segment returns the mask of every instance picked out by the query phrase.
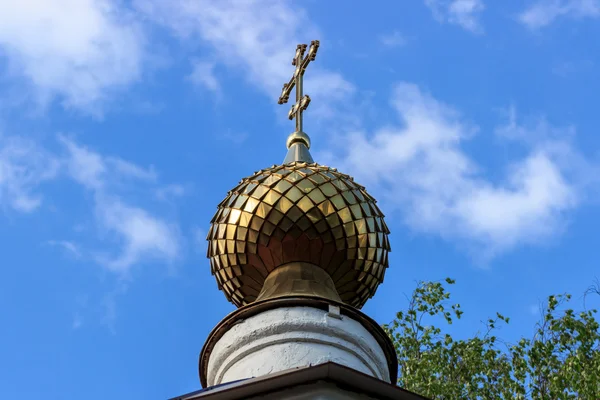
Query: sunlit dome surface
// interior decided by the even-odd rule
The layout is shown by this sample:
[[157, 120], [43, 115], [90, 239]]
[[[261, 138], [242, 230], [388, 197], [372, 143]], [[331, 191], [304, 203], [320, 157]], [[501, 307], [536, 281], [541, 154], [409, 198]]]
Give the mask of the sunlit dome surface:
[[266, 277], [275, 269], [290, 262], [307, 262], [320, 267], [330, 275], [343, 302], [359, 309], [373, 295], [385, 276], [390, 248], [388, 238], [389, 231], [375, 199], [368, 194], [364, 187], [354, 182], [353, 178], [334, 169], [314, 163], [294, 162], [265, 169], [245, 179], [225, 197], [212, 220], [207, 239], [212, 272], [227, 298], [238, 307], [254, 302], [263, 288]]

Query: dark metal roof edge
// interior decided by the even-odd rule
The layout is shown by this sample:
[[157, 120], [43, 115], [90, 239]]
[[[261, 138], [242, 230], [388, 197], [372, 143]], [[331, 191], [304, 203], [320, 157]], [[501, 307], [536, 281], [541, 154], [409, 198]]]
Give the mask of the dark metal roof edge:
[[342, 389], [368, 395], [373, 395], [380, 399], [397, 400], [431, 400], [427, 398], [347, 367], [331, 362], [313, 366], [300, 368], [287, 372], [248, 379], [233, 386], [224, 386], [213, 391], [207, 391], [195, 394], [195, 392], [174, 399], [194, 400], [198, 399], [207, 400], [218, 399], [239, 400], [253, 396], [262, 395], [298, 386], [322, 381], [334, 383]]
[[245, 378], [237, 380], [228, 382], [206, 388], [201, 389], [178, 396], [168, 399], [169, 400], [185, 400], [192, 399], [200, 395], [212, 390], [220, 390], [224, 388], [222, 387], [235, 385], [239, 383], [254, 378]]

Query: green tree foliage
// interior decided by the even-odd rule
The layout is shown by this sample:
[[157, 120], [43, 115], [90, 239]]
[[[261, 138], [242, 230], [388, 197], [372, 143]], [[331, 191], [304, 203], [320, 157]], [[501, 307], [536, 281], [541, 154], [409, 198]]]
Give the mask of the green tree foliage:
[[[599, 323], [595, 318], [596, 310], [585, 310], [577, 313], [567, 307], [571, 298], [568, 294], [550, 296], [532, 338], [523, 338], [515, 343], [506, 343], [496, 336], [498, 325], [509, 323], [509, 318], [499, 314], [486, 322], [484, 331], [467, 340], [457, 340], [433, 323], [440, 320], [442, 325], [451, 324], [460, 319], [463, 312], [459, 304], [451, 304], [447, 286], [455, 283], [448, 278], [443, 282], [420, 282], [409, 300], [408, 310], [397, 313], [396, 319], [384, 327], [394, 343], [399, 361], [399, 373], [398, 384], [403, 388], [433, 399], [532, 399], [539, 400], [578, 399], [600, 400], [600, 334]], [[588, 293], [600, 294], [600, 285], [591, 288]]]

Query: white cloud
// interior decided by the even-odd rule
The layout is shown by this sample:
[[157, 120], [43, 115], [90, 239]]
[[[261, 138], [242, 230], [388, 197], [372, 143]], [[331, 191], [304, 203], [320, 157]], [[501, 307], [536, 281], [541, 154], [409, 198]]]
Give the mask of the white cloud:
[[152, 169], [145, 169], [119, 158], [103, 156], [76, 143], [71, 139], [61, 135], [60, 140], [67, 150], [68, 154], [65, 162], [69, 175], [76, 181], [93, 192], [95, 204], [95, 215], [100, 228], [116, 241], [120, 249], [118, 255], [102, 253], [97, 259], [108, 268], [117, 272], [126, 272], [133, 266], [143, 260], [159, 259], [168, 262], [175, 261], [179, 257], [180, 239], [178, 227], [154, 215], [146, 209], [129, 204], [119, 196], [118, 190], [120, 181], [133, 179], [139, 182], [154, 182], [156, 175]]
[[480, 33], [482, 29], [479, 18], [485, 7], [482, 0], [424, 0], [426, 6], [430, 8], [435, 18], [441, 22], [446, 22], [458, 25], [469, 31], [476, 33]]
[[86, 319], [83, 315], [87, 313], [89, 306], [89, 294], [81, 294], [76, 297], [75, 302], [75, 310], [73, 314], [73, 317], [71, 325], [72, 329], [75, 330], [82, 328], [84, 324]]
[[170, 184], [158, 188], [155, 192], [156, 197], [158, 200], [167, 201], [184, 196], [188, 191], [185, 185], [177, 184]]
[[[171, 29], [178, 37], [195, 41], [199, 38], [213, 47], [214, 62], [239, 69], [248, 82], [257, 87], [276, 102], [283, 84], [289, 80], [293, 73], [291, 63], [297, 44], [306, 42], [307, 38], [321, 38], [320, 34], [301, 9], [292, 8], [292, 3], [276, 0], [215, 1], [197, 0], [134, 0], [135, 7], [153, 20]], [[327, 70], [321, 66], [319, 55], [316, 60], [311, 66], [305, 82], [305, 92], [310, 94], [312, 98], [318, 98], [320, 102], [310, 105], [311, 112], [324, 116], [330, 115], [329, 109], [318, 111], [326, 105], [345, 98], [354, 91], [354, 87], [338, 73]], [[211, 78], [209, 84], [214, 85]]]
[[169, 262], [179, 258], [179, 235], [177, 226], [170, 224], [163, 220], [152, 215], [147, 211], [141, 208], [128, 205], [116, 198], [104, 197], [100, 195], [97, 200], [96, 206], [97, 210], [97, 217], [102, 227], [112, 233], [116, 234], [122, 243], [122, 250], [118, 256], [99, 257], [109, 269], [119, 272], [126, 272], [129, 268], [142, 260], [151, 259], [158, 259]]
[[552, 23], [557, 19], [561, 17], [580, 18], [596, 18], [600, 17], [600, 0], [544, 0], [533, 4], [519, 15], [519, 20], [531, 29], [537, 29], [542, 28]]
[[192, 64], [193, 69], [192, 73], [187, 77], [195, 84], [201, 86], [207, 89], [216, 94], [220, 93], [221, 88], [219, 83], [214, 73], [215, 63], [213, 62], [199, 60], [195, 60]]
[[68, 150], [69, 156], [66, 160], [68, 172], [72, 178], [80, 184], [89, 189], [99, 190], [103, 189], [107, 168], [102, 156], [83, 147], [78, 145], [73, 141], [64, 136], [59, 136], [59, 140]]
[[135, 4], [150, 17], [174, 30], [182, 38], [192, 38], [199, 37], [214, 46], [215, 53], [219, 61], [228, 65], [243, 67], [250, 82], [259, 84], [271, 94], [280, 90], [282, 85], [291, 75], [290, 65], [297, 42], [297, 37], [303, 22], [284, 2], [268, 0], [262, 1], [235, 1], [227, 0], [216, 2], [212, 1], [180, 0], [171, 1], [153, 0], [135, 0]]
[[[153, 182], [157, 179], [156, 173], [152, 167], [146, 169], [124, 160], [116, 157], [105, 157], [78, 144], [63, 135], [59, 135], [59, 140], [68, 150], [69, 156], [66, 160], [66, 166], [71, 177], [79, 183], [89, 189], [100, 190], [104, 189], [107, 182], [114, 184], [119, 180], [125, 179], [129, 179]], [[108, 179], [110, 174], [113, 179]]]
[[73, 330], [77, 330], [81, 328], [83, 325], [83, 321], [84, 323], [83, 316], [79, 313], [77, 312], [73, 314], [72, 327]]
[[35, 90], [36, 99], [44, 103], [57, 96], [68, 107], [73, 107], [97, 114], [110, 91], [134, 82], [140, 77], [144, 40], [139, 28], [119, 0], [1, 0], [0, 5], [0, 51], [7, 59], [11, 74], [25, 78]]
[[120, 177], [151, 182], [156, 181], [157, 177], [156, 172], [152, 166], [148, 168], [143, 168], [130, 162], [124, 160], [116, 157], [106, 157], [105, 160], [106, 163], [111, 166]]
[[[576, 207], [580, 199], [581, 170], [575, 169], [579, 157], [568, 142], [569, 130], [562, 136], [555, 130], [552, 136], [530, 131], [518, 125], [514, 119], [498, 130], [499, 135], [529, 143], [529, 154], [508, 166], [504, 181], [499, 183], [488, 180], [482, 170], [463, 148], [464, 142], [477, 133], [477, 128], [465, 121], [456, 110], [440, 102], [413, 84], [400, 82], [395, 89], [391, 104], [404, 124], [397, 126], [389, 126], [369, 135], [363, 132], [355, 132], [344, 140], [337, 140], [338, 145], [346, 143], [341, 154], [324, 154], [320, 157], [342, 170], [355, 175], [358, 181], [377, 192], [384, 205], [402, 215], [407, 224], [415, 230], [435, 234], [470, 245], [477, 256], [486, 258], [519, 245], [538, 243], [559, 233], [566, 223], [564, 214]], [[529, 140], [535, 138], [544, 138], [534, 142]], [[539, 129], [539, 124], [531, 129]]]
[[250, 135], [246, 132], [240, 131], [232, 131], [231, 128], [220, 133], [217, 137], [217, 138], [221, 139], [226, 140], [238, 146], [244, 143], [248, 139]]
[[556, 75], [562, 78], [581, 78], [581, 76], [588, 73], [592, 73], [595, 69], [596, 64], [593, 60], [587, 60], [565, 61], [559, 62], [552, 67], [552, 72]]
[[55, 178], [59, 170], [59, 163], [56, 158], [32, 141], [15, 137], [0, 136], [0, 206], [7, 207], [23, 212], [31, 212], [38, 208], [42, 201], [42, 196], [37, 192], [38, 186], [44, 182]]
[[127, 291], [127, 285], [121, 281], [120, 284], [114, 289], [112, 291], [105, 294], [102, 300], [102, 317], [101, 322], [114, 336], [116, 333], [117, 309], [117, 297], [121, 295]]
[[[40, 185], [45, 182], [54, 181], [65, 175], [93, 194], [95, 215], [98, 224], [104, 234], [104, 243], [116, 243], [120, 248], [120, 252], [99, 258], [105, 266], [116, 271], [125, 272], [140, 261], [148, 259], [160, 259], [168, 263], [176, 260], [179, 255], [180, 237], [177, 225], [158, 217], [147, 209], [127, 202], [123, 197], [123, 193], [146, 191], [151, 194], [161, 192], [163, 196], [181, 196], [185, 189], [180, 185], [168, 185], [156, 188], [157, 175], [153, 168], [144, 168], [116, 157], [104, 156], [77, 143], [70, 138], [60, 135], [58, 139], [67, 154], [51, 153], [34, 142], [14, 137], [2, 137], [0, 144], [0, 206], [23, 212], [31, 212], [38, 208], [42, 202], [42, 196], [38, 193]], [[49, 240], [47, 244], [60, 247], [77, 257], [82, 256], [82, 250], [73, 242], [62, 240]]]
[[506, 111], [506, 120], [504, 124], [496, 127], [495, 134], [501, 138], [522, 142], [531, 146], [543, 144], [548, 145], [568, 142], [574, 138], [576, 133], [576, 128], [572, 126], [562, 127], [556, 127], [552, 125], [544, 118], [530, 118], [525, 125], [519, 122], [515, 107], [511, 106]]
[[400, 47], [406, 45], [407, 41], [406, 37], [398, 31], [397, 31], [392, 32], [392, 33], [380, 36], [380, 41], [384, 46], [389, 47]]
[[74, 243], [70, 241], [62, 240], [51, 240], [46, 242], [48, 245], [55, 246], [61, 248], [72, 256], [72, 257], [79, 258], [81, 257], [81, 253], [77, 245]]

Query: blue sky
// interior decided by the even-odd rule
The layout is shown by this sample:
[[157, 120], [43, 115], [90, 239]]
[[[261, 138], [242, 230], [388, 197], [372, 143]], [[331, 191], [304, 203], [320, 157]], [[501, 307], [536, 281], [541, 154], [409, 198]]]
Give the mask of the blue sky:
[[389, 322], [419, 280], [457, 279], [451, 293], [466, 311], [464, 320], [452, 330], [462, 336], [477, 333], [483, 320], [499, 311], [512, 318], [500, 334], [509, 339], [532, 333], [539, 302], [551, 293], [572, 292], [579, 308], [582, 292], [598, 277], [599, 163], [598, 69], [600, 61], [600, 0], [505, 1], [467, 0], [382, 1], [378, 2], [142, 0], [0, 0], [0, 238], [2, 245], [0, 292], [0, 355], [0, 392], [3, 398], [43, 396], [48, 399], [165, 398], [198, 389], [197, 356], [210, 330], [233, 308], [218, 291], [205, 256], [205, 233], [217, 204], [241, 178], [284, 159], [286, 138], [294, 126], [286, 119], [288, 107], [276, 105], [282, 84], [290, 78], [295, 44], [321, 40], [319, 55], [307, 72], [305, 90], [313, 99], [305, 118], [305, 129], [312, 137], [314, 159], [352, 175], [378, 199], [392, 233], [390, 266], [384, 283], [363, 310], [381, 323]]

